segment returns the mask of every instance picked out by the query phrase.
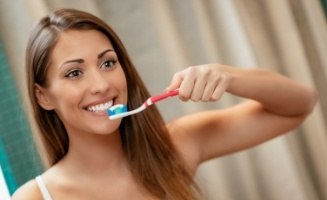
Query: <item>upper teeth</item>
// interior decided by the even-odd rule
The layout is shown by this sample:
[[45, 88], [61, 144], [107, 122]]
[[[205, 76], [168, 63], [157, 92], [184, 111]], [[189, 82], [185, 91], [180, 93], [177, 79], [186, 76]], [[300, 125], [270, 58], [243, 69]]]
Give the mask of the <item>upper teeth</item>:
[[104, 111], [108, 109], [113, 105], [113, 101], [112, 100], [110, 101], [105, 103], [92, 106], [87, 107], [87, 110], [95, 112]]

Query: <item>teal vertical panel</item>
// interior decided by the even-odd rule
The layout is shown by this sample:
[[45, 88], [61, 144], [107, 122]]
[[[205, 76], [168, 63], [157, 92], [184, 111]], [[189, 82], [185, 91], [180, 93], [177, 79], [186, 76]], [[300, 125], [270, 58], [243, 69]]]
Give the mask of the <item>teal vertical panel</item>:
[[1, 140], [0, 141], [0, 165], [2, 169], [5, 179], [7, 185], [10, 193], [12, 193], [16, 190], [17, 186], [16, 181], [15, 181], [13, 173], [10, 166], [6, 151], [5, 152], [4, 146]]
[[321, 0], [321, 3], [325, 13], [325, 16], [327, 16], [327, 0]]
[[[18, 187], [30, 179], [33, 178], [42, 171], [42, 166], [33, 141], [25, 114], [23, 110], [19, 95], [6, 59], [4, 51], [0, 41], [0, 137], [8, 162], [4, 164], [11, 166], [2, 166], [5, 168], [10, 167], [11, 171], [11, 175], [17, 184]], [[16, 188], [10, 188], [12, 192]]]

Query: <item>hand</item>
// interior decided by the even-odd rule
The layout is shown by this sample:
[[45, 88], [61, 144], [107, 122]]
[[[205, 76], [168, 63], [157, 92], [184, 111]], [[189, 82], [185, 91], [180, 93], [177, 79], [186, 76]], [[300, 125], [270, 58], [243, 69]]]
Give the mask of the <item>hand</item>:
[[172, 79], [170, 86], [165, 91], [170, 91], [179, 88], [179, 96], [182, 101], [186, 101], [191, 100], [196, 102], [200, 101], [205, 102], [212, 101], [216, 101], [220, 99], [228, 87], [230, 83], [231, 77], [228, 72], [224, 71], [223, 68], [226, 67], [218, 64], [210, 64], [206, 65], [202, 65], [189, 67], [182, 71], [175, 73]]

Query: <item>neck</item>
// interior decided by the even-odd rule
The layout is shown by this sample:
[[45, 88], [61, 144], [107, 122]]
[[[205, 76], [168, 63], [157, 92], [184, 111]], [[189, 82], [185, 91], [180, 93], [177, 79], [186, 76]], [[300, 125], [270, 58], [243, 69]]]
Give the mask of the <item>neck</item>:
[[69, 149], [67, 154], [63, 160], [69, 171], [69, 173], [78, 174], [79, 176], [82, 174], [95, 176], [99, 175], [100, 176], [107, 172], [112, 174], [113, 173], [117, 173], [127, 169], [127, 163], [123, 152], [121, 140], [119, 131], [106, 135], [92, 135], [88, 134], [83, 136], [79, 135], [74, 137], [74, 134], [69, 135], [70, 140], [69, 145]]

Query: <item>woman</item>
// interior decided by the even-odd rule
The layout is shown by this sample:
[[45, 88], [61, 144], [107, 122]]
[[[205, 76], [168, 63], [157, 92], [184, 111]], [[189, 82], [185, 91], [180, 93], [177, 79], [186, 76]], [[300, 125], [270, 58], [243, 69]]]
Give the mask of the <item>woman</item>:
[[217, 101], [226, 92], [249, 100], [229, 108], [203, 112], [185, 116], [165, 124], [156, 107], [152, 106], [144, 112], [117, 120], [110, 120], [106, 117], [105, 110], [115, 104], [127, 104], [129, 109], [137, 108], [149, 95], [119, 38], [107, 24], [91, 14], [71, 9], [61, 9], [42, 19], [34, 29], [30, 37], [26, 53], [26, 62], [29, 93], [36, 121], [39, 126], [42, 139], [51, 167], [41, 175], [25, 184], [14, 193], [13, 200], [60, 199], [195, 199], [199, 197], [199, 192], [192, 178], [200, 164], [204, 161], [251, 147], [280, 135], [298, 126], [312, 110], [317, 100], [317, 93], [312, 89], [278, 74], [266, 70], [256, 69], [240, 69], [217, 64], [212, 64], [190, 67], [175, 74], [171, 83], [166, 90], [170, 91], [179, 88], [179, 98], [183, 101]]

